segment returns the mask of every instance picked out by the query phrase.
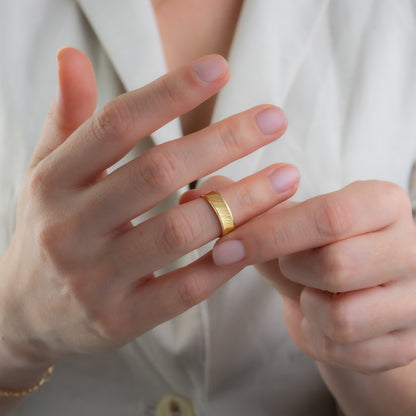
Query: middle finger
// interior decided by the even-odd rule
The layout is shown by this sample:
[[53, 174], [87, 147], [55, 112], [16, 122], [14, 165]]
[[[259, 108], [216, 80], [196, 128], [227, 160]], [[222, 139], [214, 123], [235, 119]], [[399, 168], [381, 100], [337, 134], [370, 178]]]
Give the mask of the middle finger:
[[286, 128], [286, 119], [282, 111], [276, 107], [263, 105], [236, 115], [183, 138], [168, 142], [153, 148], [117, 170], [87, 190], [89, 197], [88, 223], [91, 228], [101, 232], [107, 233], [148, 210], [179, 188], [222, 167], [279, 137]]
[[[221, 234], [221, 230], [218, 219], [209, 204], [200, 197], [192, 201], [185, 203], [140, 224], [130, 231], [117, 237], [109, 247], [109, 260], [116, 269], [122, 271], [129, 281], [159, 269], [187, 253], [205, 244]], [[274, 165], [231, 185], [221, 190], [221, 194], [228, 204], [233, 214], [236, 226], [243, 224], [254, 216], [260, 214], [276, 204], [290, 197], [296, 191], [299, 178], [299, 173], [295, 167], [287, 165]]]
[[414, 318], [416, 310], [413, 300], [416, 285], [412, 279], [404, 279], [386, 285], [340, 294], [334, 294], [309, 288], [304, 289], [300, 298], [300, 304], [305, 317], [316, 326], [331, 340], [338, 343], [352, 343], [361, 342], [390, 332], [407, 329], [414, 327]]

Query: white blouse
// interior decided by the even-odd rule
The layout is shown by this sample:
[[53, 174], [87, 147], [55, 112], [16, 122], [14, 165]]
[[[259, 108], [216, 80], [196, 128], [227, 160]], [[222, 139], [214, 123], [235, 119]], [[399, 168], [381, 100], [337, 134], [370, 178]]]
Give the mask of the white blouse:
[[[300, 200], [338, 189], [355, 180], [376, 179], [392, 181], [409, 190], [416, 148], [416, 2], [412, 0], [245, 0], [229, 56], [232, 78], [217, 99], [213, 122], [260, 103], [272, 103], [283, 107], [289, 119], [289, 128], [284, 138], [222, 169], [220, 173], [237, 180], [276, 161], [296, 164], [301, 172], [301, 184], [295, 199]], [[156, 415], [241, 416], [264, 415], [327, 416], [336, 414], [334, 402], [319, 375], [314, 362], [298, 351], [286, 333], [280, 296], [251, 269], [247, 268], [205, 301], [178, 317], [155, 328], [119, 350], [111, 353], [70, 357], [58, 363], [51, 381], [24, 401], [14, 414], [19, 416], [70, 415]], [[100, 106], [124, 91], [140, 87], [165, 72], [166, 68], [150, 0], [38, 0], [34, 2], [1, 0], [0, 12], [0, 254], [6, 250], [13, 232], [15, 207], [18, 190], [29, 157], [35, 145], [56, 86], [55, 55], [60, 46], [69, 45], [82, 49], [93, 61], [98, 81]], [[181, 136], [180, 124], [176, 119], [142, 142], [124, 161], [130, 159], [147, 147]]]

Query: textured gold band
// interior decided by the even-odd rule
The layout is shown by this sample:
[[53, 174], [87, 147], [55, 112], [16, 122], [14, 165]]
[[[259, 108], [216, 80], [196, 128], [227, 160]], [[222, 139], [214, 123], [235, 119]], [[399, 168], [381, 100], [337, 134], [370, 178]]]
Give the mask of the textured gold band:
[[211, 205], [211, 206], [216, 214], [221, 226], [222, 232], [222, 236], [226, 235], [235, 229], [235, 224], [233, 216], [231, 211], [228, 205], [221, 195], [217, 191], [213, 191], [201, 196]]
[[40, 380], [34, 385], [28, 388], [20, 390], [4, 389], [3, 390], [0, 386], [0, 397], [17, 397], [24, 396], [37, 390], [44, 384], [48, 381], [53, 371], [54, 366], [51, 366]]

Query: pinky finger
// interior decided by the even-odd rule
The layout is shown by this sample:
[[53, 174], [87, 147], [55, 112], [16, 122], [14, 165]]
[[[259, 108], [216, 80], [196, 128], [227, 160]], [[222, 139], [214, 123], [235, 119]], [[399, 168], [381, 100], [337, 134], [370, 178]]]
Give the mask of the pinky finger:
[[362, 373], [367, 374], [372, 374], [390, 370], [396, 368], [406, 366], [416, 359], [416, 333], [415, 328], [391, 332], [366, 341], [349, 344], [336, 343], [330, 339], [321, 331], [304, 319], [302, 323], [302, 332], [307, 341], [315, 353], [315, 359], [322, 362], [338, 366]]
[[136, 336], [182, 313], [203, 301], [217, 289], [240, 271], [243, 267], [221, 268], [215, 265], [212, 259], [212, 251], [187, 266], [173, 271], [154, 279], [149, 280], [141, 284], [140, 279], [123, 301], [123, 308], [127, 319], [131, 322], [137, 321], [137, 317], [141, 316], [141, 322], [137, 322], [134, 335]]

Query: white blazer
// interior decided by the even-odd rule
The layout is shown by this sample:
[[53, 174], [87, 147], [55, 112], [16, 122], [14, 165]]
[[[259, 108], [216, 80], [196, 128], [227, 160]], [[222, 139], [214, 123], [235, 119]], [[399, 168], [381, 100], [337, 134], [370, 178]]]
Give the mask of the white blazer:
[[[232, 75], [230, 82], [219, 95], [213, 117], [213, 122], [260, 103], [269, 102], [283, 107], [289, 119], [289, 128], [284, 138], [222, 169], [221, 173], [236, 180], [272, 163], [282, 161], [296, 164], [300, 168], [302, 179], [296, 199], [303, 199], [339, 188], [357, 179], [379, 179], [393, 181], [408, 190], [416, 148], [416, 28], [414, 13], [415, 1], [367, 0], [245, 0], [229, 56]], [[101, 355], [72, 357], [58, 363], [51, 381], [30, 397], [16, 410], [15, 415], [131, 415], [176, 414], [157, 407], [167, 394], [180, 395], [198, 416], [334, 415], [337, 410], [313, 362], [296, 350], [286, 332], [279, 295], [256, 275], [253, 269], [247, 268], [204, 302], [178, 317], [152, 330], [118, 351]], [[167, 71], [150, 0], [39, 0], [32, 2], [1, 0], [0, 16], [0, 254], [6, 249], [13, 231], [16, 199], [26, 164], [40, 133], [42, 123], [55, 90], [56, 76], [55, 55], [60, 46], [69, 45], [80, 48], [91, 57], [97, 74], [100, 106], [122, 92], [140, 87]], [[181, 136], [180, 124], [176, 119], [142, 142], [124, 161], [150, 146]]]

